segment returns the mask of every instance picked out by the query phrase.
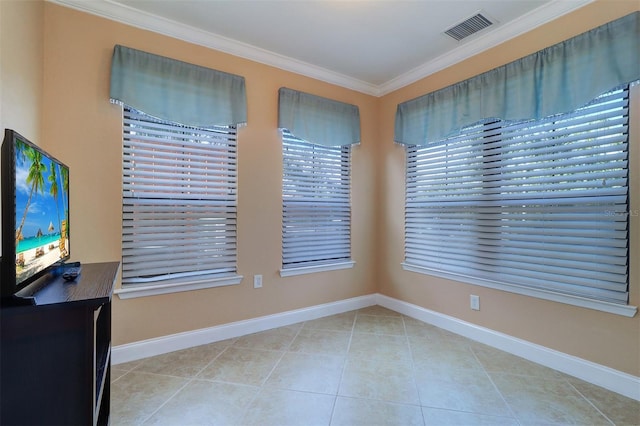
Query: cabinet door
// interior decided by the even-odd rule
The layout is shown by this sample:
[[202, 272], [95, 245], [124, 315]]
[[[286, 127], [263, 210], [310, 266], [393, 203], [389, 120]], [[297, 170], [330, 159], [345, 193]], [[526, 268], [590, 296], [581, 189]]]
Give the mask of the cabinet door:
[[93, 370], [87, 339], [88, 332], [92, 333], [93, 323], [86, 315], [86, 307], [71, 307], [65, 306], [39, 306], [2, 309], [2, 341], [0, 357], [1, 399], [0, 424], [84, 424], [91, 412], [91, 392], [87, 392], [90, 374]]

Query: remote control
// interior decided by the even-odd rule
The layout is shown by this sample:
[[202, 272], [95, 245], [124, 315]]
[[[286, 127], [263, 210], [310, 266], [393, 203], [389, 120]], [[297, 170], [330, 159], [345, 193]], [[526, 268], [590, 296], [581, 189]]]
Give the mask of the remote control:
[[81, 269], [80, 267], [69, 267], [71, 268], [66, 268], [62, 276], [64, 280], [68, 281], [72, 281], [74, 280], [80, 275]]

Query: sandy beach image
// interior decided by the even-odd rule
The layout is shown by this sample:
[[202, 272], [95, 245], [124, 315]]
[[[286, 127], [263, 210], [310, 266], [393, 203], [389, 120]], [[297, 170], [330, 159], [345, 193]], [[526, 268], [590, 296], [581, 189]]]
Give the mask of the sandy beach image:
[[69, 191], [68, 168], [50, 157], [25, 141], [17, 139], [15, 144], [15, 250], [16, 284], [20, 284], [34, 275], [69, 256]]
[[[61, 253], [58, 241], [37, 247], [18, 253], [16, 257], [16, 282], [20, 282], [25, 278], [29, 277], [47, 267], [61, 260]], [[68, 247], [68, 238], [63, 246]], [[24, 260], [24, 266], [20, 265]]]

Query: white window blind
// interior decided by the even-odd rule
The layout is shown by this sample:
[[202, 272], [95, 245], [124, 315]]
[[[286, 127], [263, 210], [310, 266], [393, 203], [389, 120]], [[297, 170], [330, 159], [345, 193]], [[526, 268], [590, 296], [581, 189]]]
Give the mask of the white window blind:
[[236, 157], [236, 130], [232, 125], [205, 129], [192, 127], [161, 121], [125, 106], [123, 133], [123, 185], [122, 258], [123, 284], [182, 282], [234, 275], [236, 270], [236, 192], [237, 180]]
[[405, 264], [458, 277], [464, 282], [468, 277], [621, 304], [628, 304], [628, 88], [601, 96], [590, 104], [571, 113], [539, 120], [505, 124], [497, 122], [471, 127], [459, 135], [421, 147], [407, 146], [407, 164], [405, 230]]
[[323, 265], [350, 260], [350, 145], [340, 146], [327, 146], [311, 144], [296, 138], [286, 131], [283, 134], [283, 269]]

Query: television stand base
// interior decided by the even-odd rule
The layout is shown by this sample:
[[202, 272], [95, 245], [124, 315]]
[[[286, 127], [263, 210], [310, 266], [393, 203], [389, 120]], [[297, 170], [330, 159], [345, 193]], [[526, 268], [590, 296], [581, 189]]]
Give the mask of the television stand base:
[[23, 296], [11, 295], [13, 296], [4, 297], [0, 299], [0, 306], [3, 307], [26, 306], [32, 306], [36, 305], [36, 301], [34, 297], [30, 296]]

